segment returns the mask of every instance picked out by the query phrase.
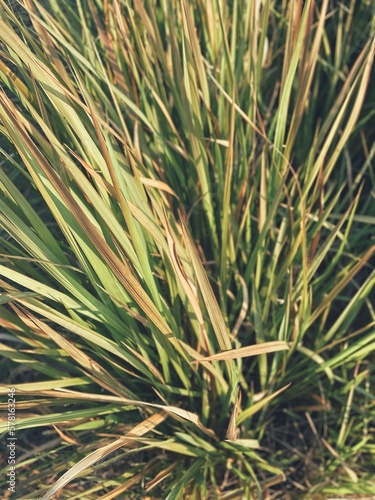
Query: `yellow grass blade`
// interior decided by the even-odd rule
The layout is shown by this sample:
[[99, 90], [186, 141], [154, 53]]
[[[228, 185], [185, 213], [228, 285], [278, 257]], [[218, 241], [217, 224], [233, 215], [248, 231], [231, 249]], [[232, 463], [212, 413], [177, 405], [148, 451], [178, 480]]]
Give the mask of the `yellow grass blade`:
[[192, 241], [185, 223], [183, 220], [182, 225], [185, 244], [190, 256], [196, 275], [199, 286], [217, 339], [220, 349], [225, 350], [229, 350], [231, 347], [231, 343], [227, 326], [226, 325], [221, 311], [211, 286], [205, 270], [200, 259], [196, 248]]
[[42, 500], [48, 500], [54, 496], [57, 492], [67, 484], [76, 478], [81, 472], [119, 448], [124, 447], [130, 448], [136, 446], [137, 443], [131, 438], [142, 436], [152, 430], [164, 421], [167, 416], [165, 413], [161, 412], [151, 416], [136, 426], [123, 437], [95, 451], [77, 463], [67, 472], [43, 495]]
[[244, 421], [246, 420], [259, 411], [282, 392], [288, 388], [292, 384], [288, 384], [288, 385], [280, 389], [274, 393], [267, 396], [263, 398], [263, 399], [247, 408], [238, 416], [236, 424], [239, 425]]
[[229, 350], [215, 354], [195, 361], [199, 363], [209, 361], [217, 361], [222, 360], [237, 359], [245, 357], [256, 356], [262, 354], [266, 354], [270, 353], [289, 349], [288, 343], [281, 341], [272, 341], [235, 349]]

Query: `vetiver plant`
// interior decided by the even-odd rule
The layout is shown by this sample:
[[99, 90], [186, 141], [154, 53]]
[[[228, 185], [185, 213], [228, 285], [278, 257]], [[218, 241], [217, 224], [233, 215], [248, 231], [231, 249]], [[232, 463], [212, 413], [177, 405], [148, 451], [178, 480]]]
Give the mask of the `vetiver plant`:
[[[0, 0], [0, 126], [2, 159], [0, 169], [0, 336], [3, 412], [9, 387], [16, 391], [17, 498], [60, 498], [83, 498], [237, 499], [309, 497], [374, 493], [374, 442], [373, 360], [375, 313], [371, 300], [374, 278], [374, 86], [369, 86], [374, 56], [372, 2], [237, 0], [183, 0], [45, 1], [23, 0], [19, 3]], [[3, 479], [3, 498], [10, 494]]]

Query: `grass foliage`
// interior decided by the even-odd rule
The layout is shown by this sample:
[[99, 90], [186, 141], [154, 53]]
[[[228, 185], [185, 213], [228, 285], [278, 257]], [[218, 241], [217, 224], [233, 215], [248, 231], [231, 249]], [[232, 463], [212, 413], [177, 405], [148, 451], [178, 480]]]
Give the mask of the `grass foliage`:
[[0, 340], [3, 411], [9, 386], [16, 388], [18, 449], [17, 498], [53, 498], [63, 486], [63, 498], [146, 498], [179, 499], [290, 498], [299, 495], [374, 493], [374, 381], [375, 312], [371, 297], [375, 279], [374, 262], [374, 86], [368, 85], [372, 74], [374, 13], [373, 2], [221, 0], [80, 0], [70, 2], [23, 0], [19, 3], [0, 0], [0, 130], [2, 155], [0, 173]]

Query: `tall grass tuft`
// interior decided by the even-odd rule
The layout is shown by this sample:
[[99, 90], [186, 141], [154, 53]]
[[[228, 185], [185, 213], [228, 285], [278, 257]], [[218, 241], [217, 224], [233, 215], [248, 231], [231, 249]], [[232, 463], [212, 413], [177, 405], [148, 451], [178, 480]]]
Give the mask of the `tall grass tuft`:
[[[240, 0], [144, 0], [0, 1], [0, 330], [2, 415], [10, 387], [16, 393], [17, 498], [116, 498], [209, 499], [323, 497], [374, 493], [374, 370], [375, 322], [374, 299], [375, 150], [373, 64], [374, 8], [371, 2]], [[6, 437], [6, 417], [0, 423]], [[10, 493], [3, 479], [4, 498]], [[6, 459], [1, 476], [6, 478]]]

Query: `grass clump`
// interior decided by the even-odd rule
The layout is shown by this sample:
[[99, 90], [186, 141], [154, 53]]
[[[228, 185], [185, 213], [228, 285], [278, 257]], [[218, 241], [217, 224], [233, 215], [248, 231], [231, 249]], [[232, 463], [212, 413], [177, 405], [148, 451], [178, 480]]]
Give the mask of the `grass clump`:
[[351, 2], [347, 7], [330, 2], [216, 1], [133, 0], [61, 2], [28, 0], [15, 4], [0, 0], [0, 131], [3, 158], [0, 173], [0, 303], [3, 394], [14, 387], [17, 398], [16, 430], [21, 444], [17, 466], [17, 497], [53, 498], [62, 487], [64, 498], [261, 498], [265, 495], [280, 498], [307, 495], [374, 493], [373, 388], [374, 309], [371, 298], [374, 282], [374, 88], [369, 87], [374, 53], [372, 8], [369, 2]]

